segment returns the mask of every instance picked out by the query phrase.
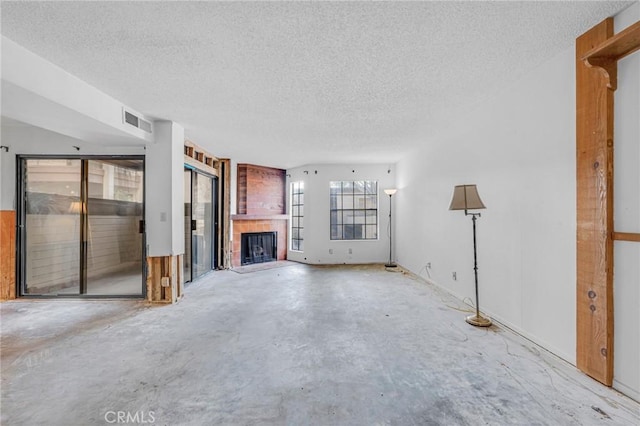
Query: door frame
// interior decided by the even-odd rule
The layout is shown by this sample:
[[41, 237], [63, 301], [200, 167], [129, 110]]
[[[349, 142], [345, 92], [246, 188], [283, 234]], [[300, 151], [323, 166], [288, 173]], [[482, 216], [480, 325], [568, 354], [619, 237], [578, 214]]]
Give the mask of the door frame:
[[[219, 200], [219, 177], [210, 173], [208, 173], [189, 164], [184, 163], [184, 171], [190, 171], [189, 175], [191, 180], [190, 188], [191, 190], [190, 196], [191, 212], [191, 221], [193, 221], [193, 205], [194, 183], [193, 174], [197, 173], [212, 180], [212, 192], [211, 196], [212, 210], [212, 227], [211, 236], [212, 240], [210, 256], [211, 256], [211, 269], [199, 276], [194, 277], [193, 270], [193, 228], [189, 229], [191, 236], [190, 242], [191, 246], [190, 251], [190, 257], [191, 261], [190, 268], [190, 279], [188, 282], [185, 275], [185, 285], [193, 282], [199, 278], [204, 276], [217, 269], [219, 261], [218, 241], [219, 235], [219, 210], [218, 206]], [[184, 230], [186, 234], [187, 229]]]
[[[147, 261], [146, 226], [144, 226], [146, 218], [146, 159], [144, 155], [41, 155], [25, 154], [16, 156], [16, 192], [17, 196], [16, 211], [16, 284], [18, 297], [25, 298], [35, 298], [52, 299], [56, 298], [115, 299], [145, 299], [147, 295]], [[35, 159], [68, 160], [81, 160], [81, 175], [80, 182], [82, 203], [86, 206], [88, 195], [88, 160], [142, 160], [143, 183], [142, 210], [141, 284], [141, 295], [98, 295], [76, 294], [31, 294], [25, 293], [26, 287], [26, 231], [25, 186], [24, 177], [26, 161]], [[86, 259], [88, 251], [85, 243], [86, 239], [86, 218], [87, 214], [83, 211], [80, 215], [80, 238], [78, 242], [81, 246], [79, 264], [80, 274], [79, 290], [86, 289], [87, 282], [86, 271]]]

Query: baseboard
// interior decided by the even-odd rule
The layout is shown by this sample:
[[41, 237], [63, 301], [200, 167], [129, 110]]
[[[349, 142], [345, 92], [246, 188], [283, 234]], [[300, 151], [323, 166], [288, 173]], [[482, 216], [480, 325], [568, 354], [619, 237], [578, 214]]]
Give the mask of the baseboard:
[[640, 391], [632, 388], [618, 381], [614, 378], [613, 383], [613, 388], [636, 402], [640, 403]]

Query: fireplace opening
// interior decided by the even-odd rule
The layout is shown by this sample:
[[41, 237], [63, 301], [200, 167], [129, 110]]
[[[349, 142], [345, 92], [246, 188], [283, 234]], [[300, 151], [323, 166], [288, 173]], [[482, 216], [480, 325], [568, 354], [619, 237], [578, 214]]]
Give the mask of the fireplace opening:
[[245, 265], [268, 262], [277, 260], [277, 232], [260, 232], [258, 233], [241, 233], [241, 264]]

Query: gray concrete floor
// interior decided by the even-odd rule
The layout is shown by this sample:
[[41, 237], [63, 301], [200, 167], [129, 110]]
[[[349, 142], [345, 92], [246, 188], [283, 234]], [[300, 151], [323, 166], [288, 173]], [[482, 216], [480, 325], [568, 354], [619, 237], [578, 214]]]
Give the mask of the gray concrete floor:
[[85, 425], [116, 424], [118, 412], [129, 413], [129, 420], [164, 425], [262, 424], [321, 425], [600, 425], [640, 425], [639, 404], [591, 380], [566, 363], [502, 327], [474, 328], [464, 322], [466, 306], [447, 294], [401, 272], [386, 272], [382, 266], [320, 267], [297, 265], [243, 274], [226, 271], [212, 273], [188, 287], [185, 297], [175, 306], [150, 306], [136, 301], [20, 300], [1, 304], [2, 326], [2, 388], [1, 425]]

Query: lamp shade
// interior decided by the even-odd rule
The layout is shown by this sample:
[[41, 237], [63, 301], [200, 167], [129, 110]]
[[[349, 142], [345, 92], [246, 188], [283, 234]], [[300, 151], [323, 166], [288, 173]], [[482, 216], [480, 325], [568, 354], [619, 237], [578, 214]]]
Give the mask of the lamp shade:
[[454, 187], [454, 191], [449, 210], [465, 210], [484, 209], [486, 208], [481, 200], [477, 191], [476, 185], [459, 185]]
[[385, 194], [386, 194], [390, 196], [394, 195], [397, 191], [397, 189], [386, 189], [384, 190]]

